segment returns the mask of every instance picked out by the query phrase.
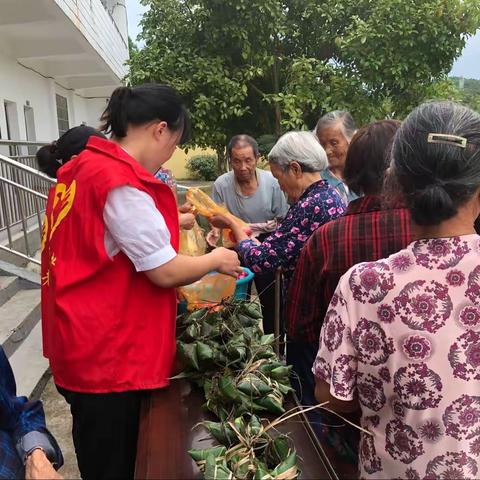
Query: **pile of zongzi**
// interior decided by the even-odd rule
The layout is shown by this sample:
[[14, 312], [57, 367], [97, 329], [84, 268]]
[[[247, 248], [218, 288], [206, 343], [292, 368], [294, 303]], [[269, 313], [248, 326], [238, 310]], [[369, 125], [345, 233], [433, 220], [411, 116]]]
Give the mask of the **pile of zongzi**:
[[263, 335], [261, 328], [261, 315], [259, 305], [253, 302], [232, 300], [222, 304], [217, 308], [198, 310], [180, 317], [178, 325], [177, 353], [185, 368], [182, 374], [176, 377], [188, 378], [204, 389], [206, 401], [205, 406], [219, 418], [222, 422], [203, 422], [204, 427], [222, 445], [202, 450], [190, 450], [190, 454], [200, 467], [206, 479], [219, 480], [229, 479], [250, 480], [288, 480], [298, 478], [296, 453], [286, 435], [272, 436], [256, 414], [268, 414], [281, 415], [284, 411], [284, 397], [291, 389], [289, 380], [290, 368], [281, 363], [273, 350], [274, 335]]

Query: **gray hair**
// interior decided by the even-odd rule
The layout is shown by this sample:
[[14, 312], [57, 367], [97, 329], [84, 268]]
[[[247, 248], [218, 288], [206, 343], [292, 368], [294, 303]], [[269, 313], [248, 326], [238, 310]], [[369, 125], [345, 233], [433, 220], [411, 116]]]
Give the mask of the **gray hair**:
[[351, 114], [347, 111], [340, 110], [336, 110], [323, 115], [318, 121], [315, 130], [317, 134], [321, 129], [326, 128], [338, 123], [341, 123], [342, 127], [343, 127], [346, 138], [350, 141], [357, 129], [355, 122]]
[[467, 107], [451, 102], [430, 102], [417, 107], [405, 120], [395, 136], [392, 149], [392, 175], [405, 199], [414, 221], [420, 225], [436, 225], [456, 215], [460, 206], [471, 198], [480, 186], [480, 115]]
[[328, 161], [325, 151], [313, 133], [306, 131], [295, 131], [284, 134], [273, 147], [268, 155], [268, 161], [285, 169], [294, 161], [300, 164], [303, 172], [317, 172], [325, 170], [328, 165]]

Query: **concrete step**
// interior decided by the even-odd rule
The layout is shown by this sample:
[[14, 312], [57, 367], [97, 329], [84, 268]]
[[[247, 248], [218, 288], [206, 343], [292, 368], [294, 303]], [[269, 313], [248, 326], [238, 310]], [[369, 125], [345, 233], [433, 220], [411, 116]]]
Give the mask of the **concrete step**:
[[[32, 289], [20, 290], [11, 298], [0, 307], [0, 344], [4, 349], [7, 357], [12, 356], [17, 349], [28, 336], [31, 331], [40, 320], [40, 289], [34, 288]], [[39, 344], [41, 348], [41, 340]]]
[[48, 381], [49, 377], [48, 369], [49, 365], [48, 360], [43, 357], [42, 350], [42, 335], [41, 322], [38, 322], [21, 345], [9, 359], [14, 373], [17, 385], [17, 395], [24, 395], [28, 397], [38, 398], [43, 390]]
[[0, 307], [16, 294], [20, 287], [20, 282], [18, 277], [12, 276], [0, 276]]

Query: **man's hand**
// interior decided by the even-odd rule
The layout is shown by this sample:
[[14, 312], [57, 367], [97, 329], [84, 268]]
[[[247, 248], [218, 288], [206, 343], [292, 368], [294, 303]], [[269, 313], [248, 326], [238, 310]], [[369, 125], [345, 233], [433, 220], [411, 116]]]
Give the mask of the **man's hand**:
[[36, 449], [27, 457], [26, 464], [26, 480], [56, 480], [64, 478], [56, 472], [53, 466], [46, 456], [42, 449]]
[[223, 228], [231, 228], [233, 222], [232, 218], [226, 215], [222, 215], [218, 214], [213, 216], [209, 219], [211, 225], [214, 227], [222, 229]]
[[193, 214], [189, 213], [180, 213], [179, 218], [179, 225], [181, 229], [186, 230], [190, 230], [194, 227], [195, 221], [195, 217]]
[[214, 227], [212, 227], [212, 229], [207, 233], [206, 238], [207, 243], [212, 247], [216, 247], [219, 239], [220, 237], [220, 229], [218, 229]]

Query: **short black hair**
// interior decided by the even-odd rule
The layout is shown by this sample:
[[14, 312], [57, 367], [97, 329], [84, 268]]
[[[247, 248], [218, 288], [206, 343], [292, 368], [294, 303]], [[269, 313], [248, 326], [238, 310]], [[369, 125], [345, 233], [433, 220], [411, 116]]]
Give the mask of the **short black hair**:
[[466, 107], [449, 101], [445, 102], [428, 102], [414, 109], [403, 122], [396, 134], [392, 149], [392, 175], [404, 198], [413, 220], [417, 225], [436, 225], [455, 216], [459, 207], [470, 199], [480, 187], [480, 114]]
[[188, 142], [190, 135], [190, 117], [182, 99], [176, 90], [167, 85], [152, 83], [131, 87], [123, 86], [115, 89], [101, 118], [102, 123], [101, 130], [107, 133], [112, 133], [115, 138], [119, 139], [127, 136], [128, 125], [140, 126], [156, 121], [165, 121], [171, 131], [181, 132], [180, 145]]
[[228, 143], [227, 148], [227, 152], [229, 160], [231, 157], [232, 149], [236, 147], [241, 144], [246, 144], [252, 147], [253, 152], [256, 158], [259, 156], [259, 148], [256, 140], [252, 137], [246, 134], [240, 134], [232, 137]]
[[359, 195], [372, 195], [379, 194], [382, 189], [385, 173], [390, 163], [390, 151], [393, 138], [401, 123], [395, 120], [381, 120], [370, 124], [362, 128], [356, 132], [351, 141], [347, 153], [344, 171], [344, 179], [349, 188]]

